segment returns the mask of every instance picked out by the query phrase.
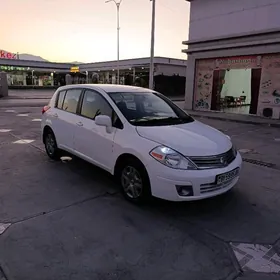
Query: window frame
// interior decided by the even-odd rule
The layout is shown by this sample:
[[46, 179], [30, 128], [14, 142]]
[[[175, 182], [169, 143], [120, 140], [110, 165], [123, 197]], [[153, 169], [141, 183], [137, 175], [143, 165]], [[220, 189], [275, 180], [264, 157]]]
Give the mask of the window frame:
[[[61, 90], [59, 91], [58, 92], [56, 96], [55, 104], [54, 108], [55, 106], [56, 109], [63, 110], [63, 104], [65, 99], [66, 93], [67, 95], [67, 90]], [[58, 109], [58, 105], [60, 94], [63, 92], [65, 92], [64, 96], [62, 101], [62, 108], [59, 108]]]
[[[100, 99], [103, 99], [111, 109], [112, 111], [111, 122], [112, 120], [112, 126], [118, 129], [122, 130], [124, 127], [123, 123], [120, 118], [119, 116], [113, 107], [103, 95], [97, 91], [93, 89], [89, 88], [84, 88], [78, 104], [77, 113], [80, 117], [88, 119], [94, 122], [96, 120], [89, 117], [85, 116], [81, 114], [82, 105], [83, 105], [84, 98], [86, 91], [90, 91], [96, 94], [102, 98]], [[121, 125], [117, 125], [113, 124], [113, 114], [115, 114], [119, 120], [119, 124]]]
[[[62, 89], [57, 93], [55, 104], [55, 109], [68, 113], [77, 115], [78, 113], [79, 105], [80, 107], [81, 98], [83, 95], [84, 89], [82, 88], [76, 87], [72, 87], [74, 88]], [[63, 109], [63, 107], [67, 93], [68, 91], [72, 91], [70, 90], [81, 90], [81, 95], [80, 93], [79, 99], [77, 105], [76, 112], [70, 112]], [[59, 98], [61, 92], [62, 92], [65, 91], [65, 93], [62, 104], [62, 108], [59, 108], [57, 107]]]

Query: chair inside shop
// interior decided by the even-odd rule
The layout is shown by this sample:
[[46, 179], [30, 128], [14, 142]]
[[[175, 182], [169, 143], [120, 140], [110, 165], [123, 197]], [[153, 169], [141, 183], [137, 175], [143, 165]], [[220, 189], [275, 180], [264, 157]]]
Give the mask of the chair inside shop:
[[232, 96], [225, 96], [225, 102], [227, 106], [228, 107], [229, 107], [233, 105], [234, 105], [235, 101], [234, 97]]
[[240, 96], [239, 99], [239, 101], [243, 106], [246, 102], [246, 96]]

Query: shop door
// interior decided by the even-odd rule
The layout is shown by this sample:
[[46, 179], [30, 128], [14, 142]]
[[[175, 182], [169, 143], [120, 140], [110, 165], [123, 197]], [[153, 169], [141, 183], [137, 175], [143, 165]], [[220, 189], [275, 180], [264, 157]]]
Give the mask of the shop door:
[[211, 110], [212, 110], [216, 111], [221, 109], [220, 107], [221, 101], [220, 103], [221, 97], [221, 93], [223, 86], [223, 81], [225, 77], [226, 70], [214, 70], [213, 73], [213, 82], [212, 91], [211, 106]]
[[251, 72], [251, 101], [249, 113], [252, 114], [256, 114], [257, 112], [258, 102], [260, 87], [261, 73], [262, 69], [260, 68], [256, 68], [258, 69], [252, 69]]

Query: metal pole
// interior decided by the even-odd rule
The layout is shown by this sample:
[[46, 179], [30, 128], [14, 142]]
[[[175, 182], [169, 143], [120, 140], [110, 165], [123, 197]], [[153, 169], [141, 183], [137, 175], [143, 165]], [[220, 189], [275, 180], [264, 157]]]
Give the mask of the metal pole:
[[149, 87], [150, 89], [154, 89], [154, 54], [155, 36], [155, 16], [156, 0], [150, 0], [153, 1], [152, 6], [152, 18], [151, 35], [151, 42], [150, 57], [150, 61], [149, 78]]
[[117, 9], [117, 84], [120, 84], [120, 71], [119, 67], [120, 68], [119, 64], [120, 54], [120, 22], [119, 18], [120, 8], [120, 3], [116, 3]]
[[122, 2], [122, 0], [121, 0], [118, 2], [115, 0], [108, 0], [104, 3], [114, 2], [116, 6], [117, 10], [117, 84], [121, 83], [120, 82], [120, 66], [119, 68], [120, 52], [120, 21], [119, 17], [120, 11], [120, 6]]

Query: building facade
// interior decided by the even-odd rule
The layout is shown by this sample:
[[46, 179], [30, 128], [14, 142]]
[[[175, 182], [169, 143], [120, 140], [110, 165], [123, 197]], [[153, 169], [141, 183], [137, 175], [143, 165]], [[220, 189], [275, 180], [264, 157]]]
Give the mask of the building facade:
[[280, 19], [277, 15], [280, 8], [280, 0], [189, 0], [190, 8], [189, 40], [182, 43], [189, 47], [183, 50], [188, 56], [188, 68], [186, 82], [185, 109], [220, 111], [247, 114], [251, 114], [279, 119], [280, 113]]
[[[185, 60], [160, 57], [154, 57], [154, 86], [155, 90], [159, 91], [168, 96], [184, 96], [186, 76], [187, 66], [187, 61]], [[119, 61], [120, 77], [120, 84], [131, 85], [136, 85], [144, 87], [148, 87], [149, 83], [150, 58], [138, 58], [134, 59], [128, 59]], [[88, 63], [79, 65], [80, 72], [87, 73], [89, 82], [93, 82], [115, 84], [117, 79], [117, 71], [118, 61], [109, 61], [105, 62]]]
[[[115, 84], [117, 81], [117, 61], [100, 62], [79, 64], [63, 63], [56, 63], [44, 61], [39, 61], [19, 60], [18, 56], [10, 53], [6, 54], [2, 51], [4, 55], [0, 56], [0, 71], [7, 72], [8, 84], [10, 88], [23, 88], [34, 87], [38, 88], [55, 87], [67, 84], [96, 83], [104, 83]], [[169, 96], [184, 96], [187, 65], [187, 61], [184, 60], [160, 57], [155, 57], [154, 62], [155, 67], [154, 72], [155, 89]], [[150, 58], [139, 58], [135, 59], [119, 60], [120, 76], [120, 83], [127, 85], [136, 85], [144, 87], [148, 87], [149, 82]]]
[[41, 87], [54, 87], [65, 84], [65, 75], [70, 72], [72, 64], [64, 63], [57, 63], [42, 61], [36, 61], [24, 60], [18, 59], [18, 55], [0, 50], [0, 72], [7, 72], [8, 86], [11, 88]]

